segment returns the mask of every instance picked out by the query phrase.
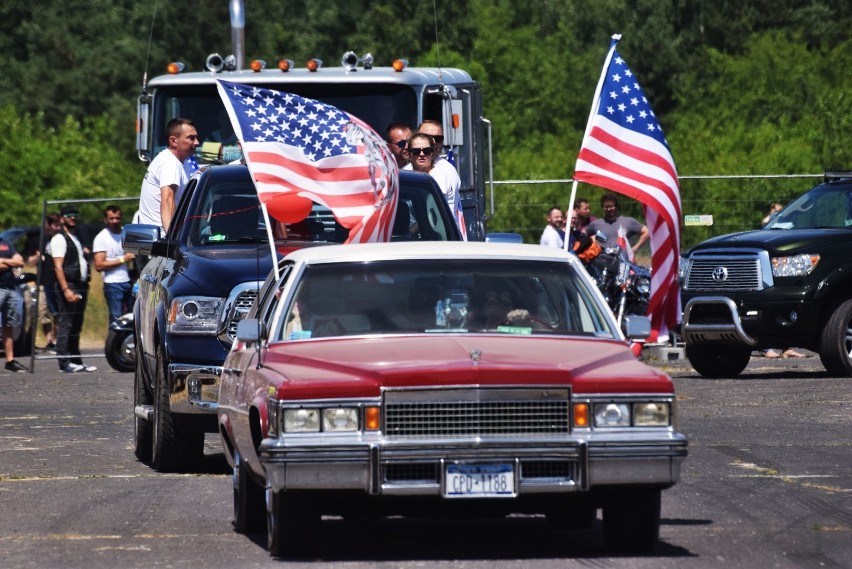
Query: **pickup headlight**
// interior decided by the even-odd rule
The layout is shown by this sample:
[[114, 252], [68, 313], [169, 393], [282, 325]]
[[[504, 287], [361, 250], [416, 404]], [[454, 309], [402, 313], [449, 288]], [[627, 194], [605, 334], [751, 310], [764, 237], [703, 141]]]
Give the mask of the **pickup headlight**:
[[310, 408], [284, 409], [282, 431], [286, 433], [346, 432], [354, 432], [359, 430], [360, 424], [358, 407], [332, 407], [330, 408]]
[[820, 259], [820, 255], [816, 254], [802, 254], [786, 257], [774, 257], [771, 259], [772, 273], [774, 277], [785, 277], [804, 276], [810, 273], [816, 266]]
[[628, 427], [631, 423], [629, 404], [621, 403], [603, 403], [594, 405], [594, 423], [596, 427]]
[[224, 298], [196, 296], [186, 296], [173, 299], [170, 309], [167, 326], [167, 332], [173, 334], [196, 335], [218, 335], [220, 316], [224, 302]]

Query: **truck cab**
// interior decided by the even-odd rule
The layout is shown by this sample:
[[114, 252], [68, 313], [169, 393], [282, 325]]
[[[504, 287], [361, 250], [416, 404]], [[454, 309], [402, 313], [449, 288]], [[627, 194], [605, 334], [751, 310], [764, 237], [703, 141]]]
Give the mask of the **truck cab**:
[[166, 123], [176, 117], [190, 118], [197, 128], [201, 144], [197, 158], [199, 162], [226, 162], [239, 156], [236, 140], [228, 130], [227, 116], [216, 86], [216, 78], [296, 94], [332, 105], [359, 118], [384, 137], [388, 125], [399, 122], [415, 129], [425, 119], [439, 120], [443, 126], [445, 148], [461, 179], [461, 200], [468, 240], [485, 240], [486, 220], [494, 211], [486, 211], [486, 180], [493, 193], [491, 170], [490, 123], [483, 117], [480, 85], [464, 70], [449, 68], [411, 68], [402, 60], [395, 60], [392, 66], [374, 66], [372, 56], [359, 57], [350, 51], [342, 57], [340, 67], [323, 67], [320, 61], [312, 58], [303, 68], [298, 68], [290, 61], [281, 61], [275, 69], [266, 68], [264, 62], [255, 61], [246, 69], [241, 69], [232, 56], [225, 58], [213, 53], [207, 59], [205, 72], [180, 72], [183, 64], [173, 64], [169, 67], [174, 73], [155, 77], [145, 84], [138, 102], [137, 149], [140, 160], [149, 161], [167, 146]]

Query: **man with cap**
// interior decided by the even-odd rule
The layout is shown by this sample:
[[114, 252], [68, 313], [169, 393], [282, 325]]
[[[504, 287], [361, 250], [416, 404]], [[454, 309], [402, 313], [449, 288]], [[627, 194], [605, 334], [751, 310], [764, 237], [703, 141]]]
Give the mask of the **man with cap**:
[[57, 326], [56, 335], [57, 352], [60, 370], [67, 373], [96, 371], [97, 367], [85, 365], [80, 356], [79, 344], [89, 289], [89, 269], [82, 245], [75, 235], [79, 213], [78, 207], [71, 205], [64, 205], [60, 212], [63, 229], [51, 239], [50, 244], [55, 270], [55, 292], [58, 311], [56, 315]]

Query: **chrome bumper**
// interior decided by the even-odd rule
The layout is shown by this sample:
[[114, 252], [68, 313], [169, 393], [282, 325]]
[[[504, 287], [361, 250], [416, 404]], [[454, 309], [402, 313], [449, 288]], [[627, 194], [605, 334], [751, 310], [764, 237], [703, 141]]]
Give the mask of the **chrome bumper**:
[[610, 437], [600, 440], [573, 439], [557, 441], [553, 440], [461, 440], [449, 442], [445, 440], [390, 441], [384, 440], [347, 444], [343, 441], [325, 441], [323, 445], [285, 443], [276, 438], [267, 438], [260, 444], [259, 455], [266, 472], [268, 484], [274, 490], [360, 490], [372, 495], [443, 495], [447, 463], [515, 464], [518, 494], [579, 492], [606, 485], [649, 485], [670, 486], [679, 480], [681, 464], [687, 455], [687, 439], [682, 435], [668, 432], [657, 437], [632, 437], [617, 442]]
[[[735, 344], [741, 343], [753, 347], [757, 345], [757, 341], [745, 332], [736, 304], [730, 298], [722, 296], [704, 296], [692, 298], [685, 307], [682, 322], [682, 335], [686, 344], [699, 344], [717, 342]], [[730, 315], [730, 319], [724, 322], [706, 323], [695, 323], [692, 318], [692, 312], [695, 307], [703, 305], [714, 305], [720, 307]]]
[[170, 405], [172, 413], [189, 414], [216, 414], [218, 406], [218, 396], [219, 386], [222, 370], [222, 366], [201, 366], [194, 364], [185, 364], [173, 363], [168, 366], [168, 372], [171, 386]]

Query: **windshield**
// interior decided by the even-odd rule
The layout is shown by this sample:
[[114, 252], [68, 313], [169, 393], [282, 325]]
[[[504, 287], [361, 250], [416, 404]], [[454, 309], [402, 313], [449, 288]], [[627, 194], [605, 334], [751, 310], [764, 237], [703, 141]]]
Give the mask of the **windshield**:
[[[198, 195], [199, 202], [193, 209], [197, 214], [187, 219], [190, 224], [187, 239], [188, 246], [214, 246], [225, 243], [268, 240], [266, 226], [255, 189], [247, 170], [244, 178], [224, 181], [212, 176]], [[391, 241], [446, 241], [455, 236], [449, 226], [454, 222], [444, 214], [445, 209], [438, 201], [441, 193], [431, 192], [421, 184], [400, 185], [396, 217], [392, 230]], [[303, 221], [283, 225], [273, 220], [273, 238], [281, 239], [335, 243], [343, 243], [349, 236], [348, 230], [336, 222], [330, 209], [315, 203], [311, 212]]]
[[563, 262], [538, 262], [497, 259], [469, 259], [453, 261], [443, 259], [364, 263], [339, 263], [310, 266], [304, 271], [296, 287], [292, 302], [279, 322], [277, 336], [280, 340], [299, 340], [367, 334], [466, 333], [488, 332], [523, 335], [579, 334], [593, 336], [616, 337], [594, 295], [574, 269]]
[[824, 184], [814, 188], [793, 201], [778, 214], [776, 218], [766, 225], [766, 229], [801, 229], [824, 228], [848, 228], [852, 223], [852, 184], [834, 185]]
[[[227, 162], [239, 157], [239, 149], [236, 145], [236, 138], [215, 85], [183, 86], [177, 89], [165, 87], [159, 88], [153, 113], [152, 134], [152, 157], [167, 146], [165, 127], [169, 120], [178, 117], [188, 118], [194, 122], [201, 142], [197, 152], [199, 159], [209, 161], [220, 160]], [[395, 122], [416, 125], [418, 118], [415, 92], [409, 87], [402, 85], [370, 84], [366, 85], [350, 84], [279, 84], [263, 86], [273, 89], [290, 92], [327, 103], [347, 112], [366, 122], [377, 132], [384, 136], [386, 127]], [[222, 155], [214, 156], [205, 154], [210, 147], [203, 144], [212, 142], [222, 144], [214, 147]]]

